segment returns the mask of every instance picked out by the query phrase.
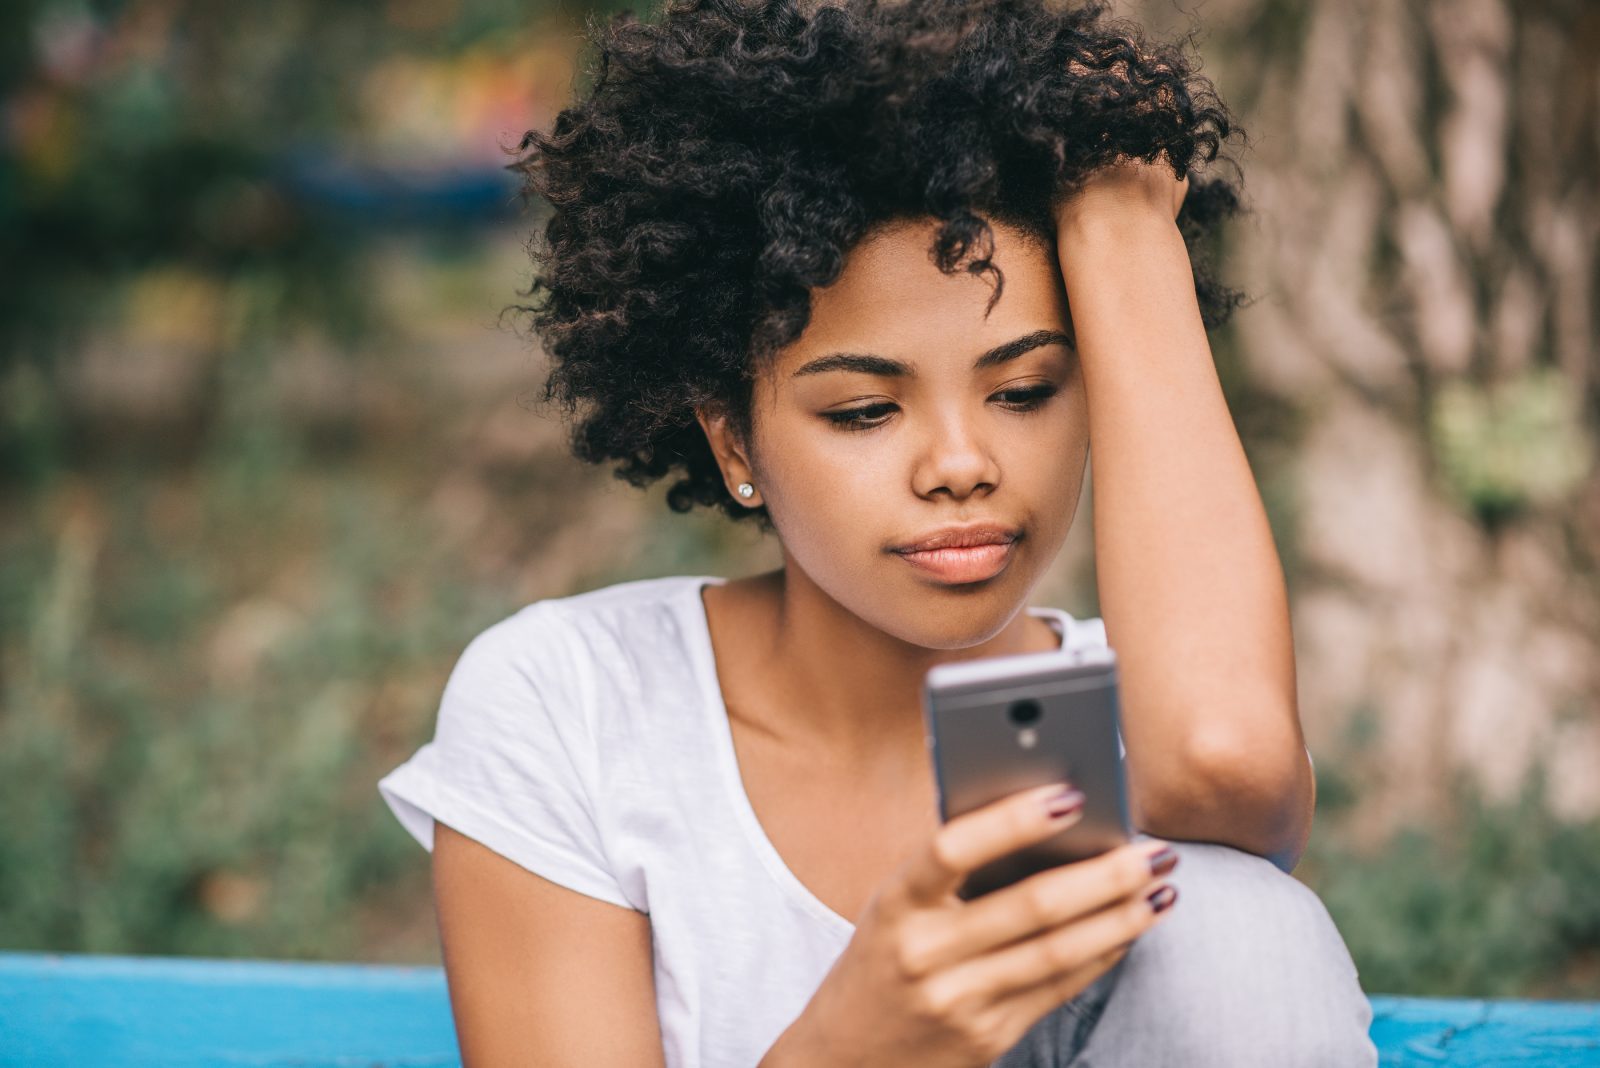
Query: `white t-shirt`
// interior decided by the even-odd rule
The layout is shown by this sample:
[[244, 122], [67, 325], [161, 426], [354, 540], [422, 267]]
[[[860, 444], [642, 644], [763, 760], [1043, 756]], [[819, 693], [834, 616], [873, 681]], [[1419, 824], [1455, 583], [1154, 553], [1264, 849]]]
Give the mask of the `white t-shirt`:
[[[855, 926], [812, 894], [787, 867], [765, 834], [743, 788], [715, 664], [700, 588], [727, 580], [712, 576], [676, 576], [625, 582], [585, 593], [535, 602], [480, 633], [463, 652], [444, 689], [434, 739], [378, 782], [380, 792], [404, 827], [431, 852], [435, 818], [543, 877], [599, 899], [650, 914], [657, 1007], [668, 1068], [752, 1068], [803, 1009], [852, 935]], [[1106, 645], [1100, 618], [1077, 620], [1057, 608], [1028, 607], [1062, 634], [1068, 650]]]

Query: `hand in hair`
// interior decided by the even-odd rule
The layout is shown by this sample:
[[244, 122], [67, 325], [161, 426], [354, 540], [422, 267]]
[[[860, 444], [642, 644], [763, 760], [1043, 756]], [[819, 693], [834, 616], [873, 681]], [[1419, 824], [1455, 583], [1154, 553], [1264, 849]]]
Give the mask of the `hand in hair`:
[[1163, 160], [1153, 163], [1135, 159], [1123, 159], [1108, 165], [1089, 176], [1080, 187], [1060, 200], [1054, 207], [1057, 230], [1085, 216], [1108, 212], [1151, 211], [1162, 214], [1163, 218], [1177, 220], [1191, 183], [1187, 175], [1176, 179], [1171, 166]]

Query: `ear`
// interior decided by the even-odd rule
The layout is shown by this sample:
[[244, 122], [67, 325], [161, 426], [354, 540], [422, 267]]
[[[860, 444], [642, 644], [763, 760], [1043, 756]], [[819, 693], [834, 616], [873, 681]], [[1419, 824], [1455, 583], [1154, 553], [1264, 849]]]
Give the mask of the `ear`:
[[[695, 413], [723, 475], [728, 492], [738, 501], [756, 508], [762, 504], [760, 489], [750, 462], [746, 444], [740, 440], [725, 411], [718, 408], [696, 408]], [[756, 487], [756, 493], [749, 498], [739, 497], [736, 488], [741, 482], [748, 482]]]

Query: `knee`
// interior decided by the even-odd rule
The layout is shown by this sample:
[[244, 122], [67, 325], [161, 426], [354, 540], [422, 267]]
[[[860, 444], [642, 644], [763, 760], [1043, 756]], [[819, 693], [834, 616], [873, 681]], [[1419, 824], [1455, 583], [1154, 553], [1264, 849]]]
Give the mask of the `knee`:
[[1166, 919], [1138, 940], [1124, 962], [1129, 969], [1118, 985], [1138, 975], [1132, 986], [1154, 1000], [1152, 1025], [1170, 1033], [1172, 1043], [1184, 1051], [1172, 1062], [1193, 1065], [1351, 1066], [1376, 1064], [1376, 1052], [1369, 1038], [1371, 1008], [1346, 945], [1319, 897], [1308, 887], [1263, 858], [1218, 844], [1175, 842], [1181, 861], [1169, 879], [1179, 889], [1179, 899]]

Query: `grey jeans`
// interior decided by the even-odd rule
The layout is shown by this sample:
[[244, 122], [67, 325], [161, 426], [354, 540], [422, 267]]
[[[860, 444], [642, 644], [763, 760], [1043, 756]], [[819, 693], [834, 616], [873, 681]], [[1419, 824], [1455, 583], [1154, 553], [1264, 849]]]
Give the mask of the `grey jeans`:
[[1346, 945], [1322, 902], [1313, 891], [1263, 858], [1223, 845], [1173, 841], [1181, 861], [1168, 879], [1180, 892], [1172, 911], [1134, 943], [1118, 965], [1073, 999], [1044, 1016], [992, 1068], [1221, 1068], [1368, 1068], [1377, 1064], [1377, 1052], [1368, 1035], [1373, 1013]]

